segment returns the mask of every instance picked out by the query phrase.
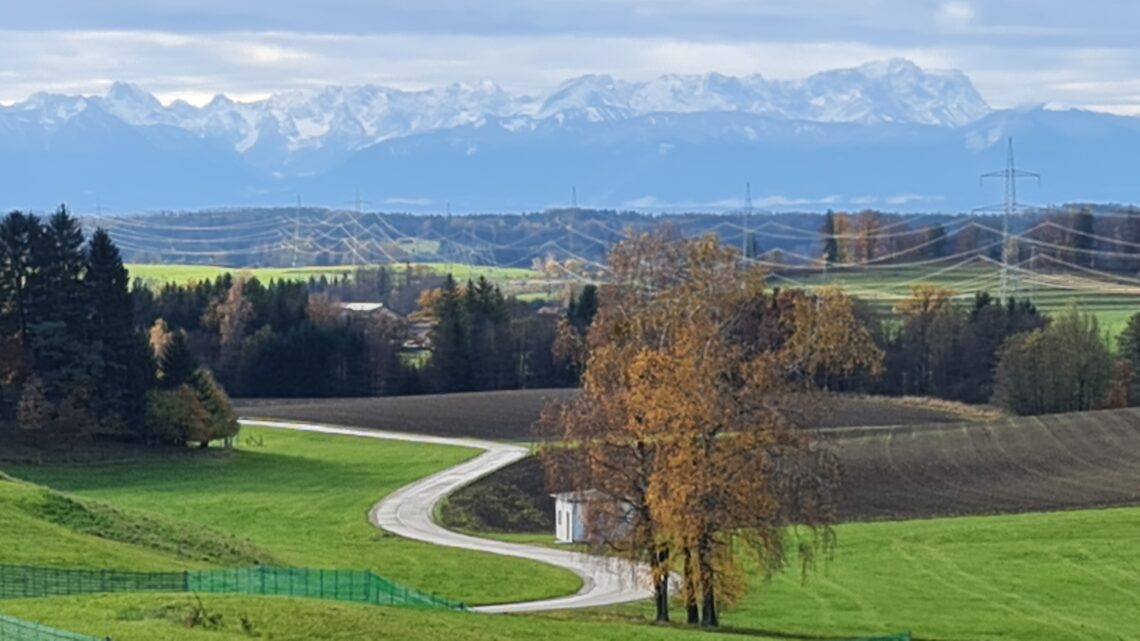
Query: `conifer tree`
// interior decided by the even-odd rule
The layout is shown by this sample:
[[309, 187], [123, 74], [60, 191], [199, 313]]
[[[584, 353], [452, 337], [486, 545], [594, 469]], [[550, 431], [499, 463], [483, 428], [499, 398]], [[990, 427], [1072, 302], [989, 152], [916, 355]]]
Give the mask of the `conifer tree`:
[[105, 231], [100, 229], [94, 233], [88, 246], [86, 267], [83, 277], [84, 297], [88, 302], [86, 331], [93, 348], [100, 352], [103, 367], [97, 381], [96, 412], [105, 423], [123, 425], [133, 431], [141, 431], [145, 417], [145, 393], [153, 385], [154, 363], [144, 337], [134, 328], [134, 313], [128, 273], [123, 264], [119, 251]]
[[159, 359], [160, 383], [164, 389], [174, 389], [190, 382], [199, 366], [197, 360], [191, 351], [184, 332], [178, 330], [172, 334]]

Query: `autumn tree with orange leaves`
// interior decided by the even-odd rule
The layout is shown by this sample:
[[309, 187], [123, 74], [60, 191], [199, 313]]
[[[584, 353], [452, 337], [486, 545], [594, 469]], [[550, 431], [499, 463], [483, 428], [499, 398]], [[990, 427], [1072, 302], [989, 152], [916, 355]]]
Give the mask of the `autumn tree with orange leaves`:
[[765, 290], [763, 272], [711, 237], [679, 241], [657, 232], [618, 244], [609, 258], [612, 282], [601, 290], [601, 305], [590, 330], [582, 394], [569, 403], [550, 406], [539, 426], [551, 443], [542, 450], [553, 487], [593, 491], [612, 500], [591, 502], [586, 515], [594, 541], [649, 564], [655, 590], [658, 620], [668, 620], [668, 579], [679, 570], [688, 622], [717, 627], [719, 605], [740, 596], [743, 584], [739, 569], [743, 554], [752, 553], [769, 573], [788, 564], [791, 526], [807, 534], [799, 548], [810, 561], [810, 551], [831, 545], [838, 471], [834, 456], [786, 417], [821, 372], [850, 372], [863, 367], [876, 371], [882, 358], [868, 333], [856, 322], [850, 299], [836, 290], [809, 294]]

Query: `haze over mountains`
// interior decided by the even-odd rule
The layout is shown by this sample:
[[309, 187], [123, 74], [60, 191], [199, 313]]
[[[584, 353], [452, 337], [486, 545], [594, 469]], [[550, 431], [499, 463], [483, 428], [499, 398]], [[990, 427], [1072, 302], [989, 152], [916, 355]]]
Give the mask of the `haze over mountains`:
[[821, 73], [799, 81], [769, 81], [760, 76], [663, 76], [647, 82], [628, 82], [606, 76], [580, 76], [539, 97], [514, 94], [491, 83], [462, 84], [411, 92], [376, 86], [334, 87], [277, 94], [259, 102], [239, 103], [220, 95], [201, 107], [179, 101], [166, 105], [138, 86], [116, 82], [104, 96], [38, 95], [0, 110], [0, 205], [43, 210], [62, 200], [84, 213], [100, 205], [112, 212], [293, 203], [299, 193], [308, 204], [346, 205], [358, 190], [374, 210], [441, 211], [449, 202], [455, 211], [513, 211], [567, 205], [573, 188], [582, 206], [660, 210], [720, 210], [740, 207], [744, 182], [751, 180], [756, 206], [782, 210], [873, 207], [899, 211], [961, 211], [1000, 200], [1000, 186], [982, 192], [975, 176], [1004, 164], [1004, 138], [1015, 135], [1022, 164], [1047, 175], [1041, 189], [1023, 190], [1028, 201], [1043, 204], [1076, 200], [1135, 201], [1130, 162], [1140, 138], [1140, 119], [1098, 113], [1039, 109], [992, 110], [961, 72], [924, 70], [902, 59]]

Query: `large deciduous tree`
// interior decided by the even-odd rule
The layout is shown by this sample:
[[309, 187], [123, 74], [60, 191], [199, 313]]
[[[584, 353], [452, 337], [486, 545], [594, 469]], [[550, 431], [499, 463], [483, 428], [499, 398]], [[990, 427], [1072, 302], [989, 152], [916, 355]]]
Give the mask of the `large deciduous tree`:
[[684, 568], [683, 588], [689, 620], [709, 626], [719, 625], [718, 605], [738, 593], [735, 577], [742, 550], [753, 551], [767, 570], [775, 571], [785, 566], [788, 525], [805, 525], [819, 544], [829, 542], [837, 474], [833, 457], [787, 419], [789, 400], [808, 390], [822, 370], [849, 372], [862, 367], [877, 369], [881, 356], [867, 331], [856, 322], [851, 299], [831, 289], [815, 295], [765, 290], [762, 271], [741, 261], [739, 254], [710, 237], [677, 242], [661, 232], [620, 243], [609, 256], [613, 282], [602, 289], [599, 311], [590, 329], [582, 394], [568, 404], [550, 407], [541, 425], [545, 436], [557, 442], [543, 450], [552, 484], [557, 489], [594, 490], [609, 499], [588, 504], [587, 523], [596, 540], [649, 563], [657, 598], [657, 618], [667, 620], [666, 579], [677, 564]]

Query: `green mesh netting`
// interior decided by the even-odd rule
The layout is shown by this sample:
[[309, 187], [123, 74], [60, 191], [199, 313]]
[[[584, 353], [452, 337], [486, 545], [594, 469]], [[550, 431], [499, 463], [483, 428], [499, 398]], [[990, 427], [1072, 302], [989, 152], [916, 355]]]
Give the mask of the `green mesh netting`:
[[56, 629], [0, 614], [0, 641], [101, 641], [96, 638]]
[[150, 573], [103, 570], [82, 570], [25, 566], [0, 565], [0, 599], [119, 592], [185, 592], [289, 596], [377, 604], [452, 609], [464, 609], [462, 604], [445, 598], [408, 588], [366, 571], [290, 568], [259, 566], [233, 569]]

